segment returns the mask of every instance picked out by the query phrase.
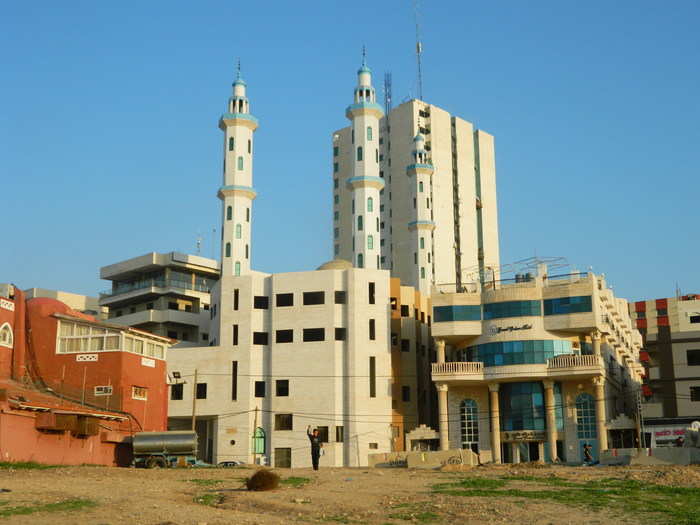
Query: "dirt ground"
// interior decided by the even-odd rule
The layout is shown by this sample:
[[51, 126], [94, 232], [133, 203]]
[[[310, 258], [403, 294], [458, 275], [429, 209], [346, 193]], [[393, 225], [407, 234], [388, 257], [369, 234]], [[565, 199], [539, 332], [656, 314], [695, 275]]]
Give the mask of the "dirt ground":
[[[506, 492], [500, 497], [486, 495], [467, 497], [435, 491], [435, 484], [461, 482], [483, 487], [509, 479], [509, 488], [533, 490], [566, 490], [551, 486], [525, 487], [528, 478], [555, 478], [556, 483], [583, 483], [595, 486], [608, 480], [666, 487], [700, 487], [700, 467], [574, 467], [531, 465], [504, 465], [479, 467], [457, 472], [398, 469], [323, 469], [317, 472], [307, 469], [282, 469], [277, 471], [283, 480], [292, 478], [275, 491], [254, 493], [243, 490], [244, 480], [256, 471], [248, 468], [151, 470], [97, 467], [63, 467], [44, 470], [24, 469], [0, 469], [0, 488], [11, 492], [0, 492], [0, 522], [11, 524], [87, 524], [110, 525], [141, 524], [147, 525], [325, 523], [365, 523], [369, 524], [430, 523], [473, 524], [484, 523], [569, 524], [679, 523], [666, 515], [633, 513], [628, 507], [586, 505], [585, 501], [560, 501], [532, 498], [523, 499]], [[71, 509], [46, 506], [77, 498], [89, 500], [93, 506]], [[30, 514], [18, 515], [11, 509], [46, 509]]]

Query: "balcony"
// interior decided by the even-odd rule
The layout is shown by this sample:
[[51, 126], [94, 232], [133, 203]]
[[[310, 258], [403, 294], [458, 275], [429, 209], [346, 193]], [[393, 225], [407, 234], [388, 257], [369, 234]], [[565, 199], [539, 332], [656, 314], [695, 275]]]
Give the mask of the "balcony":
[[175, 323], [183, 325], [198, 326], [202, 327], [207, 325], [209, 320], [209, 312], [198, 313], [179, 310], [145, 310], [128, 314], [117, 317], [111, 317], [108, 321], [116, 324], [128, 326], [138, 326], [153, 323]]
[[200, 284], [194, 284], [180, 280], [168, 279], [147, 279], [130, 283], [120, 283], [111, 290], [100, 293], [100, 305], [107, 305], [117, 300], [134, 297], [142, 295], [145, 289], [149, 293], [161, 295], [165, 293], [170, 289], [181, 292], [184, 291], [192, 291], [206, 293], [210, 293], [211, 286]]
[[432, 364], [432, 381], [449, 383], [456, 382], [496, 382], [518, 380], [558, 379], [590, 377], [602, 375], [604, 371], [603, 362], [601, 356], [591, 355], [561, 355], [548, 360], [546, 364], [540, 363], [484, 367], [482, 362], [456, 362], [436, 363]]

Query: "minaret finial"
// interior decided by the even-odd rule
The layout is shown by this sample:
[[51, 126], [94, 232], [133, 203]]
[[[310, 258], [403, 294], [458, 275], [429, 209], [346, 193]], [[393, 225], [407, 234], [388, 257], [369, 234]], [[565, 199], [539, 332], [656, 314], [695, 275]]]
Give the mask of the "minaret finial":
[[362, 66], [366, 66], [366, 49], [364, 44], [363, 43], [362, 54]]
[[241, 79], [241, 69], [240, 56], [237, 60], [237, 74], [236, 79], [239, 80]]

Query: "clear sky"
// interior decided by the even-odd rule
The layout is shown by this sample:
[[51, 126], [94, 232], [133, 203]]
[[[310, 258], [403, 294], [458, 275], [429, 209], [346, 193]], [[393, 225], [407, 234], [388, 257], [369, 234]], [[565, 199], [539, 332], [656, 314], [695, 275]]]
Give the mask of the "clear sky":
[[[253, 267], [266, 272], [309, 270], [332, 257], [331, 132], [348, 124], [343, 111], [350, 102], [364, 43], [379, 92], [384, 71], [392, 71], [394, 103], [416, 96], [415, 32], [412, 1], [170, 2], [4, 2], [0, 10], [0, 190], [3, 221], [0, 282], [93, 294], [109, 286], [99, 279], [99, 267], [151, 251], [195, 252], [198, 234], [203, 238], [201, 255], [219, 257], [211, 239], [221, 213], [216, 191], [221, 182], [222, 138], [216, 124], [229, 96], [239, 56], [253, 112], [262, 123], [256, 134]], [[683, 292], [700, 292], [700, 126], [700, 1], [604, 0], [512, 2], [421, 1], [425, 99], [495, 135], [502, 264], [534, 255], [566, 257], [574, 267], [605, 273], [617, 294], [632, 300], [672, 296], [677, 282]]]

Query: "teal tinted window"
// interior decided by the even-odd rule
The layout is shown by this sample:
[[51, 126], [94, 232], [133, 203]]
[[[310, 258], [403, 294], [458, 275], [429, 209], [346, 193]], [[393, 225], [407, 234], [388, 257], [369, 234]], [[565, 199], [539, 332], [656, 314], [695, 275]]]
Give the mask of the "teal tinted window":
[[506, 431], [529, 430], [546, 430], [544, 399], [544, 389], [541, 382], [522, 382], [520, 383], [501, 383], [499, 391], [499, 402], [501, 414], [501, 430]]
[[595, 418], [595, 402], [591, 394], [583, 393], [576, 398], [577, 438], [596, 438], [597, 434]]
[[479, 305], [454, 305], [450, 306], [437, 306], [433, 308], [433, 317], [435, 322], [464, 321], [477, 321], [481, 320], [481, 309]]
[[[528, 341], [511, 341], [488, 343], [469, 347], [461, 353], [460, 359], [472, 362], [478, 361], [484, 363], [484, 366], [495, 366], [529, 364], [545, 364], [547, 360], [559, 355], [568, 355], [573, 354], [572, 342], [564, 340], [530, 340]], [[437, 322], [437, 310], [434, 314]]]
[[531, 316], [541, 316], [541, 310], [540, 301], [507, 301], [503, 302], [484, 304], [484, 320], [512, 317]]
[[588, 312], [592, 312], [592, 301], [591, 296], [577, 296], [573, 297], [567, 297], [544, 300], [544, 315], [553, 315], [577, 313]]

